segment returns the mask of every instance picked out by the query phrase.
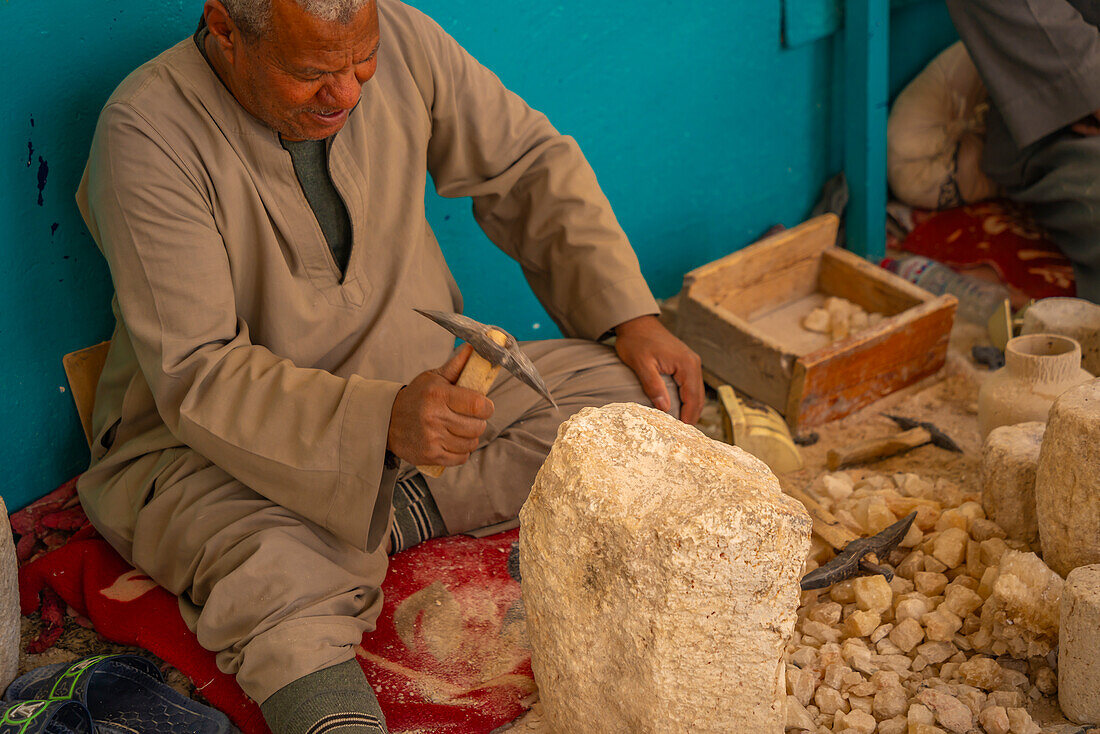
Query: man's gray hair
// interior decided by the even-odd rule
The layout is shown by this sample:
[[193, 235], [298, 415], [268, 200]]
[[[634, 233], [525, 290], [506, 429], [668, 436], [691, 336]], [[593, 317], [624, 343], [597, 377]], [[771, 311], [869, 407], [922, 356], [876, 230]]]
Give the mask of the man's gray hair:
[[[222, 0], [232, 20], [246, 32], [256, 36], [262, 35], [267, 31], [271, 17], [273, 0]], [[374, 0], [293, 0], [306, 12], [325, 21], [347, 23], [361, 10]]]

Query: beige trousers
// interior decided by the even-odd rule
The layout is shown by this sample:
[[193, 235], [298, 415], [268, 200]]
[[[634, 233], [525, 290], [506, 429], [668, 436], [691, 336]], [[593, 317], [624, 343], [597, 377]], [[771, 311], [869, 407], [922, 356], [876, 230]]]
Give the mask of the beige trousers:
[[[179, 597], [183, 617], [203, 647], [215, 652], [220, 670], [235, 675], [243, 690], [258, 703], [301, 676], [351, 659], [364, 634], [373, 629], [382, 604], [381, 584], [387, 567], [386, 539], [364, 552], [257, 494], [189, 449], [174, 449], [154, 463], [160, 468], [151, 500], [137, 513], [131, 562]], [[463, 532], [515, 518], [563, 420], [584, 407], [619, 402], [649, 402], [633, 372], [606, 346], [578, 339], [524, 343], [523, 348], [538, 368], [559, 404], [557, 411], [529, 388], [504, 372], [489, 393], [496, 407], [481, 446], [464, 466], [451, 468], [429, 485], [450, 532]], [[392, 487], [386, 491], [386, 504], [392, 499]], [[675, 389], [669, 380], [676, 411]]]

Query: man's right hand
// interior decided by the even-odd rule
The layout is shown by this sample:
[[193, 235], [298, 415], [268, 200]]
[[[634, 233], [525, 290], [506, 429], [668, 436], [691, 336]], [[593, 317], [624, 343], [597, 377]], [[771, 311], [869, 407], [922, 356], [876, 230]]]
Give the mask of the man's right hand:
[[471, 452], [476, 449], [494, 409], [492, 401], [475, 391], [454, 386], [472, 351], [470, 345], [465, 345], [444, 366], [420, 374], [398, 392], [392, 408], [388, 431], [387, 450], [413, 465], [457, 466], [466, 462]]

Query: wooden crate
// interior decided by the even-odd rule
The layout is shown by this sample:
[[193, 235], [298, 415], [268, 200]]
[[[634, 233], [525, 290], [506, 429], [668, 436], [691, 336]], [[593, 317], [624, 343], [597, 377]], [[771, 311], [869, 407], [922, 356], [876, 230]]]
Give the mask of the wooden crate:
[[[700, 354], [706, 372], [782, 412], [794, 431], [843, 417], [876, 400], [938, 371], [943, 366], [957, 302], [952, 295], [934, 296], [911, 283], [834, 245], [839, 221], [835, 215], [823, 215], [694, 270], [686, 276], [677, 307], [676, 330], [681, 339]], [[888, 317], [873, 327], [831, 344], [827, 336], [803, 330], [800, 320], [828, 296], [839, 296]]]

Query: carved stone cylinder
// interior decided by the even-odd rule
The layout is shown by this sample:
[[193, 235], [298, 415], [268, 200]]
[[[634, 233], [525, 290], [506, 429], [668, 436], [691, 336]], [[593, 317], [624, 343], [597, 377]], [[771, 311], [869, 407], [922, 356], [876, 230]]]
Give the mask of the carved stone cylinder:
[[1038, 546], [1039, 534], [1036, 516], [1035, 487], [1037, 466], [1046, 424], [1042, 422], [1027, 422], [1014, 425], [994, 428], [985, 440], [980, 469], [980, 485], [982, 489], [982, 505], [987, 517], [1002, 527], [1010, 538], [1026, 541], [1034, 547]]
[[1046, 298], [1033, 304], [1025, 311], [1022, 334], [1049, 333], [1070, 337], [1080, 344], [1082, 352], [1082, 367], [1094, 375], [1100, 375], [1100, 305], [1078, 298]]
[[978, 405], [979, 429], [984, 440], [995, 427], [1033, 421], [1046, 421], [1051, 405], [1058, 396], [1073, 387], [1089, 381], [1094, 377], [1082, 368], [1080, 345], [1070, 338], [1047, 334], [1035, 334], [1011, 339], [1005, 349], [1006, 364], [987, 378], [979, 388]]
[[533, 667], [547, 721], [555, 732], [666, 732], [778, 734], [784, 730], [784, 650], [792, 632], [800, 597], [799, 577], [809, 547], [810, 519], [801, 504], [783, 494], [777, 480], [764, 463], [736, 447], [716, 442], [664, 413], [634, 404], [618, 404], [584, 410], [564, 424], [521, 512], [520, 561]]
[[1044, 559], [1048, 566], [1064, 577], [1076, 567], [1100, 562], [1100, 431], [1100, 380], [1093, 380], [1061, 394], [1052, 406], [1041, 450], [1036, 479], [1037, 517]]
[[1059, 704], [1068, 718], [1080, 724], [1100, 724], [1100, 563], [1076, 568], [1070, 573], [1062, 592], [1059, 645]]

